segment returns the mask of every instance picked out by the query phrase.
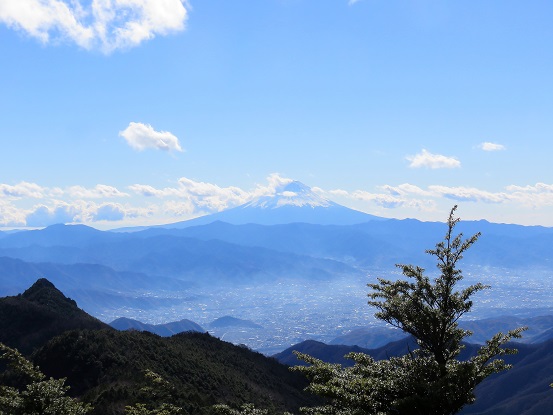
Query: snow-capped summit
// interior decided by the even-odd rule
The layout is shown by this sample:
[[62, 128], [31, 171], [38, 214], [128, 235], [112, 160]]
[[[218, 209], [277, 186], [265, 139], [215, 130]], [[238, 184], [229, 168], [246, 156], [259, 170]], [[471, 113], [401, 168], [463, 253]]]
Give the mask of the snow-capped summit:
[[276, 188], [274, 194], [259, 197], [241, 206], [243, 208], [256, 208], [273, 209], [280, 208], [287, 205], [301, 207], [309, 206], [313, 208], [316, 207], [328, 207], [335, 203], [324, 198], [316, 193], [309, 187], [298, 181], [293, 181]]
[[218, 221], [239, 225], [251, 223], [265, 225], [271, 225], [295, 223], [304, 223], [326, 225], [351, 225], [376, 220], [381, 220], [382, 218], [342, 206], [323, 197], [304, 184], [298, 181], [290, 181], [277, 186], [272, 194], [260, 196], [240, 206], [186, 221], [164, 226], [164, 227], [179, 228], [206, 224]]

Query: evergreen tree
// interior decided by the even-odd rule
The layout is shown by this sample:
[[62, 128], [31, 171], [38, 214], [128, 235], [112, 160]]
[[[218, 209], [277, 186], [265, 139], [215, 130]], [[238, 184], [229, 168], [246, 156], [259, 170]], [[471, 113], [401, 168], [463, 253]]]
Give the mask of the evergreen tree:
[[145, 370], [145, 376], [150, 384], [140, 390], [142, 397], [146, 403], [138, 403], [132, 406], [126, 406], [125, 411], [125, 415], [186, 415], [183, 409], [172, 404], [175, 389], [173, 385], [158, 374], [150, 370]]
[[432, 280], [424, 274], [424, 269], [410, 265], [397, 264], [406, 278], [394, 281], [379, 278], [377, 283], [369, 284], [369, 304], [377, 309], [375, 317], [412, 335], [416, 340], [419, 348], [404, 356], [378, 361], [363, 353], [352, 353], [347, 356], [355, 361], [354, 367], [343, 368], [339, 365], [326, 363], [307, 355], [298, 353], [299, 357], [311, 366], [294, 368], [305, 374], [311, 382], [307, 389], [328, 399], [325, 406], [302, 409], [305, 414], [367, 415], [450, 415], [458, 413], [465, 405], [474, 401], [474, 388], [490, 375], [510, 368], [503, 360], [496, 357], [517, 352], [503, 347], [511, 339], [520, 337], [523, 328], [496, 335], [480, 348], [476, 355], [465, 361], [458, 360], [463, 347], [462, 340], [472, 332], [458, 328], [458, 320], [472, 309], [471, 297], [476, 293], [489, 287], [479, 283], [457, 291], [456, 286], [463, 278], [462, 271], [456, 267], [466, 250], [478, 240], [479, 233], [464, 240], [462, 233], [454, 236], [454, 229], [459, 220], [455, 215], [456, 206], [450, 211], [445, 238], [434, 249], [425, 251], [436, 258], [440, 275]]
[[65, 379], [47, 379], [43, 373], [16, 350], [8, 347], [0, 342], [0, 361], [8, 362], [1, 376], [6, 376], [8, 371], [17, 384], [24, 385], [19, 387], [0, 384], [0, 415], [85, 415], [92, 409], [88, 404], [84, 404], [65, 395], [69, 387], [64, 385]]
[[[249, 404], [245, 404], [240, 407], [240, 409], [234, 409], [227, 405], [223, 404], [217, 404], [212, 407], [216, 414], [223, 415], [269, 415], [269, 410], [256, 408], [253, 404]], [[293, 415], [287, 412], [281, 415]]]

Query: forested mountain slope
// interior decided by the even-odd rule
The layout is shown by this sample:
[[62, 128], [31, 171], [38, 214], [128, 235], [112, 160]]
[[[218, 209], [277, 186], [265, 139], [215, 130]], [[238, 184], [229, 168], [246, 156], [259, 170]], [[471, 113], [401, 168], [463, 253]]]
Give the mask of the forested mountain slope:
[[[203, 333], [184, 333], [168, 338], [145, 332], [134, 331], [120, 332], [93, 318], [80, 309], [74, 301], [66, 297], [47, 280], [40, 279], [22, 295], [0, 299], [0, 341], [23, 350], [46, 375], [58, 378], [67, 378], [66, 384], [70, 386], [70, 394], [94, 405], [93, 415], [123, 414], [125, 405], [150, 399], [139, 391], [146, 385], [145, 370], [153, 370], [175, 387], [171, 400], [185, 409], [188, 415], [210, 414], [212, 405], [219, 403], [238, 405], [253, 402], [259, 407], [281, 412], [285, 410], [297, 411], [299, 407], [312, 403], [315, 399], [303, 392], [307, 380], [275, 360], [243, 347], [236, 346]], [[0, 385], [4, 379], [0, 372]]]

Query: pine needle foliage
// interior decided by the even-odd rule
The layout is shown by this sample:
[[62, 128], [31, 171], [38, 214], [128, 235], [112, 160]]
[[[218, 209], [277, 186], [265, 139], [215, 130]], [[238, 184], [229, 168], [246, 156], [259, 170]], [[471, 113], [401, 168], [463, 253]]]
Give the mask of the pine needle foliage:
[[462, 232], [454, 236], [455, 227], [460, 219], [455, 216], [456, 206], [451, 210], [447, 223], [447, 231], [443, 240], [425, 252], [436, 258], [439, 276], [432, 280], [424, 274], [425, 270], [417, 266], [398, 264], [405, 278], [395, 281], [379, 278], [377, 283], [369, 284], [368, 304], [376, 309], [375, 317], [412, 335], [416, 340], [419, 348], [403, 356], [377, 361], [364, 353], [352, 353], [346, 356], [356, 361], [352, 367], [344, 368], [339, 365], [326, 363], [307, 355], [298, 353], [298, 357], [311, 365], [298, 366], [294, 369], [304, 373], [311, 382], [307, 390], [327, 399], [327, 405], [302, 409], [303, 413], [313, 415], [455, 415], [466, 405], [475, 400], [474, 388], [490, 375], [511, 368], [499, 356], [516, 353], [515, 349], [502, 347], [511, 340], [520, 337], [524, 328], [496, 334], [481, 347], [475, 355], [467, 360], [459, 360], [459, 354], [464, 347], [462, 341], [472, 333], [458, 327], [458, 320], [472, 309], [472, 295], [490, 287], [479, 283], [457, 290], [458, 283], [464, 278], [462, 272], [457, 266], [463, 255], [479, 238], [480, 232], [464, 240]]

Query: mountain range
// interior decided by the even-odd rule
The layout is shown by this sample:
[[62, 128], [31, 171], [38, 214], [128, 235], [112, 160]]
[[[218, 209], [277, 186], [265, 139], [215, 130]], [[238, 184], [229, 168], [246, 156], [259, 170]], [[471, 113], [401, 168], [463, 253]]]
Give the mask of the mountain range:
[[[13, 294], [23, 289], [35, 278], [45, 276], [75, 297], [86, 308], [93, 312], [116, 301], [128, 302], [130, 297], [120, 293], [183, 289], [194, 286], [254, 284], [284, 278], [322, 281], [353, 275], [362, 276], [370, 269], [394, 269], [395, 263], [414, 263], [430, 269], [432, 258], [423, 254], [423, 249], [432, 247], [444, 230], [443, 224], [422, 222], [414, 220], [375, 220], [355, 225], [323, 225], [296, 223], [269, 226], [256, 224], [236, 225], [220, 222], [180, 229], [154, 228], [132, 233], [117, 233], [96, 230], [85, 226], [57, 225], [39, 230], [0, 235], [0, 295]], [[467, 234], [482, 230], [483, 235], [472, 250], [465, 255], [464, 264], [479, 267], [498, 267], [506, 269], [551, 271], [553, 266], [553, 231], [548, 228], [493, 224], [480, 221], [459, 223], [459, 229]]]
[[[231, 292], [244, 313], [234, 315], [245, 320], [254, 320], [270, 331], [266, 321], [250, 317], [247, 310], [262, 309], [268, 302], [263, 300], [251, 309], [241, 288], [263, 288], [265, 297], [279, 298], [278, 284], [312, 286], [322, 291], [325, 298], [312, 301], [324, 307], [334, 292], [323, 292], [326, 286], [332, 291], [347, 279], [364, 287], [371, 277], [393, 275], [395, 263], [412, 263], [434, 271], [433, 259], [423, 252], [443, 237], [444, 223], [381, 218], [346, 208], [326, 199], [299, 182], [292, 182], [276, 190], [273, 195], [263, 196], [236, 208], [184, 222], [130, 231], [102, 231], [82, 225], [55, 225], [39, 230], [0, 233], [0, 295], [13, 295], [24, 290], [37, 278], [45, 277], [75, 300], [88, 312], [109, 321], [122, 316], [134, 318], [145, 312], [156, 313], [156, 322], [170, 310], [167, 320], [195, 319], [185, 313], [193, 302], [198, 307], [221, 307], [220, 313], [200, 321], [201, 325], [231, 313], [220, 300], [206, 297], [212, 291]], [[463, 264], [474, 279], [496, 273], [510, 275], [498, 301], [512, 314], [509, 289], [517, 289], [517, 299], [523, 295], [533, 316], [551, 312], [551, 305], [546, 298], [549, 276], [553, 270], [553, 228], [497, 224], [484, 221], [460, 221], [457, 228], [467, 236], [482, 231], [480, 239], [465, 256]], [[285, 309], [278, 324], [290, 318]], [[532, 274], [537, 288], [526, 280]], [[288, 329], [292, 330], [296, 322], [290, 321]], [[343, 325], [360, 326], [346, 321]], [[285, 303], [298, 303], [282, 298]]]
[[143, 323], [137, 320], [124, 317], [121, 317], [108, 324], [119, 331], [132, 330], [144, 331], [156, 334], [162, 337], [169, 337], [179, 333], [190, 332], [206, 332], [203, 328], [197, 324], [187, 319], [180, 320], [180, 321], [161, 324], [151, 324]]

